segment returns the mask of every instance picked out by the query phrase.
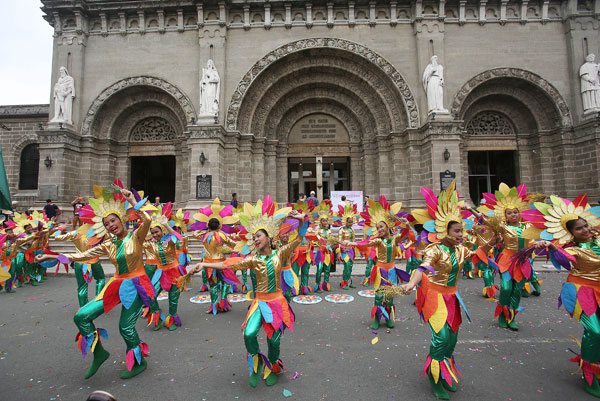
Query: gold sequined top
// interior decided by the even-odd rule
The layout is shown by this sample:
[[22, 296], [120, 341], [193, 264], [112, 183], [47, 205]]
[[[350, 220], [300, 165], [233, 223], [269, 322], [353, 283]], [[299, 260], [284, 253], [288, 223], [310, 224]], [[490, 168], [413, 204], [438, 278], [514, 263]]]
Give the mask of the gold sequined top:
[[274, 250], [268, 255], [259, 255], [255, 254], [246, 258], [230, 267], [234, 270], [241, 270], [250, 269], [254, 271], [256, 275], [257, 287], [256, 292], [275, 292], [281, 290], [280, 280], [282, 268], [288, 264], [289, 259], [297, 246], [301, 243], [301, 238], [296, 238], [295, 240], [279, 248]]
[[435, 274], [428, 271], [426, 273], [430, 281], [441, 286], [453, 287], [457, 285], [457, 279], [466, 259], [470, 259], [474, 254], [471, 250], [464, 245], [460, 244], [455, 247], [449, 247], [440, 243], [430, 245], [425, 249], [421, 266], [426, 268], [430, 267], [435, 270]]
[[502, 240], [503, 249], [505, 249], [516, 252], [523, 249], [527, 247], [529, 243], [529, 240], [524, 239], [522, 235], [523, 231], [529, 226], [520, 222], [519, 226], [513, 226], [506, 224], [502, 224], [500, 229], [500, 233]]
[[226, 234], [221, 231], [197, 231], [192, 234], [193, 236], [201, 241], [203, 245], [205, 253], [204, 258], [212, 260], [223, 260], [226, 258], [225, 251], [229, 248], [235, 248], [235, 243]]
[[398, 248], [397, 247], [403, 237], [400, 235], [394, 235], [387, 239], [383, 238], [375, 238], [369, 241], [368, 246], [376, 248], [377, 262], [384, 263], [388, 263], [393, 262], [398, 253]]
[[[75, 246], [79, 252], [84, 252], [91, 248], [89, 243], [89, 239], [84, 235], [79, 233], [75, 230], [63, 234], [55, 235], [53, 239], [60, 241], [72, 241]], [[94, 263], [98, 262], [98, 258], [94, 258], [85, 262], [89, 263]]]
[[140, 224], [136, 230], [128, 233], [123, 239], [112, 238], [84, 252], [66, 254], [64, 255], [72, 261], [79, 262], [106, 255], [116, 268], [116, 274], [121, 275], [137, 271], [144, 268], [143, 253], [145, 240], [150, 228], [151, 220], [150, 216], [143, 210], [139, 210]]
[[161, 240], [156, 241], [154, 240], [149, 240], [144, 243], [144, 250], [146, 254], [148, 263], [156, 263], [160, 267], [164, 266], [169, 265], [177, 260], [176, 248], [176, 244], [172, 241], [168, 241], [166, 247]]
[[572, 247], [565, 248], [565, 251], [572, 255], [576, 258], [576, 262], [574, 263], [570, 272], [571, 276], [582, 278], [595, 281], [600, 281], [600, 246], [599, 248], [596, 238], [593, 242], [585, 243], [579, 243]]

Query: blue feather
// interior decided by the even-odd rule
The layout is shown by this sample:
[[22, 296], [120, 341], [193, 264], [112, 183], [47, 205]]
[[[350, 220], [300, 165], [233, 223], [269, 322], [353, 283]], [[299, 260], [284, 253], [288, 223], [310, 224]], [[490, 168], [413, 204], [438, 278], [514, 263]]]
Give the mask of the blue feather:
[[272, 323], [273, 321], [273, 317], [272, 312], [270, 308], [266, 302], [259, 301], [258, 303], [259, 309], [263, 318], [266, 323]]
[[140, 363], [141, 365], [142, 358], [141, 354], [141, 350], [139, 346], [139, 345], [133, 349], [135, 357], [139, 365]]
[[540, 238], [543, 240], [547, 241], [551, 241], [555, 238], [553, 238], [553, 234], [550, 233], [546, 230], [545, 230], [540, 233]]
[[560, 296], [563, 304], [566, 310], [571, 314], [574, 312], [577, 301], [577, 289], [573, 283], [565, 282], [562, 287]]
[[300, 228], [298, 232], [298, 235], [301, 237], [305, 237], [307, 231], [309, 226], [309, 222], [307, 219]]
[[95, 235], [95, 233], [93, 229], [94, 228], [89, 228], [91, 229], [88, 229], [86, 233], [86, 237], [91, 238]]
[[589, 212], [593, 214], [598, 217], [600, 217], [600, 206], [594, 206], [587, 210]]
[[293, 274], [290, 270], [287, 270], [283, 271], [283, 277], [285, 282], [289, 287], [293, 288], [294, 286], [294, 279]]
[[436, 232], [435, 223], [435, 221], [433, 220], [428, 220], [428, 221], [424, 223], [423, 228], [427, 231], [431, 233], [432, 233]]
[[456, 296], [462, 309], [464, 312], [469, 322], [471, 322], [471, 318], [467, 308], [463, 300], [458, 291], [456, 292]]

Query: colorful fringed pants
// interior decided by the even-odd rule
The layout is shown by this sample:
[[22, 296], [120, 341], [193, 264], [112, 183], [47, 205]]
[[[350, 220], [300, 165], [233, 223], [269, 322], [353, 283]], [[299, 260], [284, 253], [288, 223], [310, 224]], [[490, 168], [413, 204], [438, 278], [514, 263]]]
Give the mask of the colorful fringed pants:
[[367, 286], [368, 284], [372, 269], [375, 264], [375, 260], [367, 256], [366, 261], [365, 276], [363, 280], [363, 286]]
[[507, 325], [511, 323], [515, 320], [517, 314], [520, 310], [521, 293], [525, 283], [524, 279], [517, 281], [510, 277], [506, 276], [503, 273], [500, 288], [500, 293], [498, 299], [498, 305], [496, 309], [495, 316], [499, 318], [501, 322], [506, 321]]
[[482, 295], [487, 298], [494, 298], [497, 293], [497, 287], [494, 283], [494, 269], [487, 264], [482, 262], [478, 262], [476, 267], [484, 282], [484, 287], [482, 291]]
[[25, 267], [26, 263], [25, 256], [23, 252], [18, 252], [10, 265], [14, 266], [15, 281], [13, 283], [14, 287], [19, 287], [25, 283]]
[[[154, 302], [158, 305], [157, 299], [161, 291], [163, 290], [168, 292], [168, 314], [165, 319], [164, 322], [165, 327], [169, 328], [174, 324], [176, 328], [181, 326], [181, 320], [177, 314], [178, 308], [178, 303], [181, 292], [176, 283], [177, 278], [185, 274], [185, 270], [182, 272], [179, 271], [180, 267], [175, 262], [172, 267], [167, 269], [161, 270], [155, 265], [146, 265], [145, 269], [148, 276], [151, 280], [154, 287], [156, 296], [155, 297]], [[154, 323], [160, 323], [160, 320]], [[183, 266], [181, 269], [185, 269]], [[150, 319], [148, 319], [150, 324]]]
[[[330, 291], [330, 284], [329, 284], [331, 269], [331, 263], [327, 264], [325, 262], [321, 262], [317, 265], [316, 278], [316, 283], [315, 290], [326, 291]], [[323, 278], [323, 281], [320, 280]]]
[[309, 285], [309, 273], [310, 265], [308, 261], [305, 261], [301, 266], [296, 262], [292, 262], [292, 268], [295, 272], [299, 271], [300, 281], [300, 294], [305, 295], [312, 294], [313, 290]]
[[343, 265], [342, 280], [340, 284], [341, 289], [354, 288], [351, 277], [353, 268], [354, 262], [353, 260], [346, 260], [348, 261], [343, 261]]
[[473, 264], [471, 260], [465, 260], [463, 266], [463, 277], [469, 279], [474, 279], [475, 277], [475, 271]]
[[541, 290], [540, 281], [538, 278], [537, 273], [532, 268], [532, 273], [530, 279], [525, 282], [522, 296], [527, 297], [532, 294], [536, 296], [538, 296], [541, 294]]
[[102, 266], [99, 262], [88, 264], [77, 262], [73, 262], [72, 267], [74, 271], [77, 284], [77, 290], [79, 306], [81, 307], [88, 303], [89, 300], [88, 295], [88, 284], [91, 282], [92, 278], [96, 281], [95, 294], [98, 295], [106, 284], [105, 275]]
[[[260, 369], [264, 364], [264, 379], [272, 372], [277, 375], [283, 371], [283, 364], [280, 358], [280, 342], [282, 334], [286, 328], [293, 330], [295, 318], [294, 313], [281, 291], [277, 291], [272, 293], [263, 293], [257, 292], [254, 300], [250, 306], [242, 327], [247, 354], [249, 370], [250, 375], [256, 374], [260, 374]], [[258, 341], [258, 335], [262, 325], [266, 333], [268, 350], [267, 356], [260, 353], [260, 349]]]
[[424, 374], [428, 374], [434, 385], [440, 384], [440, 379], [444, 380], [448, 386], [452, 386], [452, 382], [458, 382], [460, 373], [455, 363], [453, 353], [457, 342], [459, 327], [462, 321], [460, 304], [456, 294], [456, 287], [446, 287], [434, 284], [424, 275], [420, 286], [417, 291], [417, 308], [423, 319], [430, 326], [431, 336], [430, 349], [424, 367]]
[[[410, 278], [407, 273], [395, 267], [395, 262], [384, 263], [378, 261], [371, 272], [368, 283], [373, 285], [375, 291], [382, 286], [398, 285], [400, 283], [408, 281]], [[383, 316], [386, 321], [386, 323], [389, 328], [393, 327], [395, 318], [395, 307], [393, 303], [393, 298], [387, 300], [381, 295], [377, 293], [374, 299], [374, 304], [371, 310], [371, 320], [372, 318], [376, 327]]]
[[201, 272], [202, 282], [202, 286], [199, 291], [200, 292], [202, 292], [209, 291], [210, 285], [209, 287], [209, 282], [206, 270], [203, 269]]
[[247, 288], [247, 283], [248, 271], [246, 270], [241, 270], [241, 275], [242, 281], [241, 279], [242, 287], [240, 290], [240, 292], [246, 292], [248, 287]]

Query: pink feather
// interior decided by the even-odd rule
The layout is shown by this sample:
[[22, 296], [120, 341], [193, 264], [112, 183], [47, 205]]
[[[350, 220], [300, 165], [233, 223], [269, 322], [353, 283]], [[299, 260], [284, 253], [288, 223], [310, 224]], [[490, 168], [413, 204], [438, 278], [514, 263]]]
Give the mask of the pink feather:
[[577, 292], [577, 299], [580, 305], [582, 310], [586, 315], [591, 316], [595, 314], [597, 309], [596, 299], [595, 298], [594, 291], [591, 287], [581, 286]]
[[497, 199], [495, 195], [491, 193], [483, 193], [483, 197], [485, 200], [485, 204], [489, 206], [495, 206], [497, 203]]
[[134, 351], [132, 350], [128, 350], [126, 356], [126, 367], [128, 371], [131, 371], [133, 368], [135, 362]]
[[522, 198], [526, 196], [527, 193], [527, 189], [526, 184], [523, 183], [517, 187], [517, 192], [518, 196]]
[[384, 209], [384, 210], [388, 211], [390, 208], [390, 206], [385, 195], [381, 195], [379, 199], [379, 203], [381, 204]]
[[437, 209], [438, 205], [438, 200], [434, 193], [432, 189], [425, 187], [421, 187], [421, 193], [425, 199], [427, 205], [427, 209], [430, 216], [434, 218], [435, 218], [435, 213]]
[[541, 229], [545, 229], [545, 223], [546, 221], [543, 213], [538, 210], [534, 209], [529, 209], [521, 212], [521, 216], [524, 220], [529, 222], [536, 227]]
[[588, 203], [587, 194], [583, 194], [574, 199], [573, 203], [575, 207], [585, 207]]
[[263, 215], [267, 214], [265, 215], [271, 216], [273, 215], [275, 211], [275, 207], [273, 203], [272, 197], [270, 195], [266, 195], [263, 201], [262, 210]]
[[225, 207], [219, 212], [219, 215], [222, 217], [227, 217], [232, 215], [233, 213], [233, 207], [230, 205], [229, 205]]
[[170, 202], [168, 202], [164, 204], [162, 210], [162, 214], [167, 217], [170, 217], [172, 213], [172, 203]]

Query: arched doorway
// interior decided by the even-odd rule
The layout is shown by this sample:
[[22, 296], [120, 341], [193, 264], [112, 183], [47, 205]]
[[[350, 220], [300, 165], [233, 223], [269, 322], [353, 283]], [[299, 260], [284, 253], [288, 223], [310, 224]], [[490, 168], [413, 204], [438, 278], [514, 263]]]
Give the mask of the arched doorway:
[[[329, 178], [315, 172], [319, 163], [325, 175], [333, 164], [335, 174], [348, 174], [347, 185], [349, 189], [365, 191], [370, 194], [391, 194], [396, 185], [389, 153], [388, 142], [390, 135], [419, 125], [419, 118], [414, 99], [401, 74], [384, 58], [361, 45], [340, 39], [317, 38], [296, 41], [276, 49], [264, 57], [248, 72], [234, 92], [226, 118], [227, 129], [239, 131], [242, 137], [246, 135], [253, 140], [252, 150], [263, 152], [262, 165], [257, 157], [250, 156], [252, 189], [244, 197], [256, 198], [266, 193], [276, 194], [277, 200], [287, 200], [295, 197], [300, 180], [298, 173], [301, 163], [304, 168], [308, 157], [312, 158], [310, 170], [315, 169], [314, 186], [318, 179], [323, 179], [324, 194], [331, 190]], [[313, 143], [303, 143], [292, 133], [298, 126], [310, 124], [309, 119], [319, 120], [318, 115], [344, 129], [347, 133], [342, 152], [339, 143], [332, 143], [324, 136], [309, 138]], [[246, 174], [245, 167], [240, 168], [237, 177]], [[310, 181], [306, 179], [304, 190], [310, 190]], [[343, 164], [338, 170], [336, 164]]]
[[551, 146], [561, 139], [561, 132], [570, 125], [570, 115], [562, 98], [550, 84], [535, 74], [522, 70], [510, 68], [502, 68], [484, 72], [467, 82], [456, 96], [451, 110], [465, 122], [464, 136], [461, 145], [462, 159], [469, 168], [463, 174], [463, 180], [469, 183], [469, 190], [473, 203], [479, 203], [482, 192], [494, 191], [501, 181], [511, 185], [526, 183], [531, 191], [548, 192], [560, 191], [560, 183], [556, 180], [554, 171], [561, 166], [556, 163]]

